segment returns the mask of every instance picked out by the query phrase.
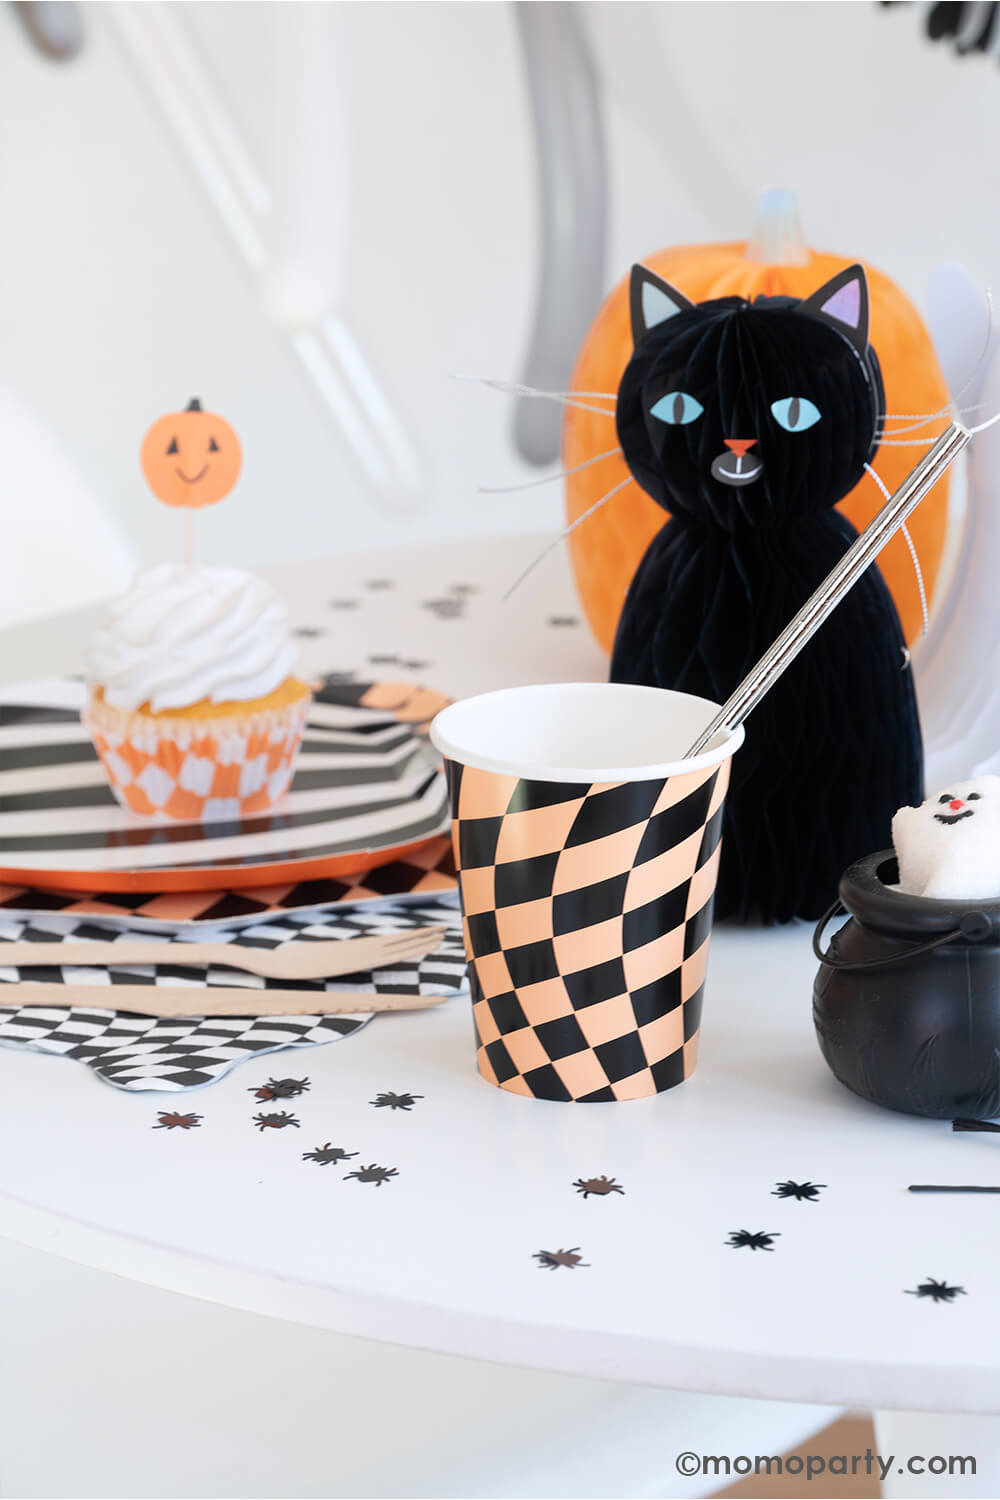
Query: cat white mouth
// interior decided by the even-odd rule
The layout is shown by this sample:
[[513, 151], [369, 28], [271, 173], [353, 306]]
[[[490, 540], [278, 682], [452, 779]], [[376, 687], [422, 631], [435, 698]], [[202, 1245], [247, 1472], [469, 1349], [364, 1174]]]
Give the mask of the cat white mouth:
[[712, 462], [711, 471], [712, 476], [721, 482], [734, 487], [740, 487], [754, 482], [763, 472], [763, 465], [760, 461], [745, 455], [737, 455], [727, 450]]

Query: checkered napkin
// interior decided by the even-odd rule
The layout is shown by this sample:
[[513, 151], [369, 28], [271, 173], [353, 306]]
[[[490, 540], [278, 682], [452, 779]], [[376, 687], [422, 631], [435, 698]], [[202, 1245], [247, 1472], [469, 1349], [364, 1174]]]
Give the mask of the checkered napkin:
[[198, 932], [198, 940], [229, 941], [234, 947], [275, 948], [284, 943], [353, 938], [441, 924], [448, 928], [439, 949], [421, 960], [323, 981], [271, 980], [219, 967], [138, 966], [17, 968], [2, 965], [2, 942], [135, 939], [140, 934], [102, 928], [85, 918], [68, 926], [64, 916], [53, 930], [40, 918], [22, 921], [0, 918], [0, 984], [23, 984], [16, 997], [22, 1002], [30, 993], [30, 982], [92, 984], [96, 1000], [111, 999], [115, 984], [302, 989], [304, 1015], [257, 1018], [156, 1018], [139, 1016], [100, 1006], [65, 1008], [18, 1006], [0, 1010], [0, 1044], [71, 1057], [90, 1067], [104, 1082], [129, 1091], [181, 1091], [209, 1085], [249, 1056], [331, 1042], [360, 1030], [372, 1015], [308, 1015], [308, 994], [328, 990], [422, 995], [454, 993], [466, 986], [466, 967], [459, 910], [451, 905], [391, 904], [372, 912], [291, 915], [233, 932]]

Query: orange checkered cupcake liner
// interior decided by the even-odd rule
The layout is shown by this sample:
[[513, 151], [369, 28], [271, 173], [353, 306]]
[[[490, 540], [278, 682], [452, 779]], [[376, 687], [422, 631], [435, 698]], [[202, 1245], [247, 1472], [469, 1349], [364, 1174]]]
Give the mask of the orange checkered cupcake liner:
[[269, 810], [284, 795], [292, 779], [296, 756], [303, 736], [311, 695], [307, 690], [293, 700], [271, 708], [257, 708], [250, 714], [199, 719], [128, 712], [110, 707], [97, 690], [92, 690], [82, 716], [118, 801], [131, 811], [149, 818], [234, 821]]

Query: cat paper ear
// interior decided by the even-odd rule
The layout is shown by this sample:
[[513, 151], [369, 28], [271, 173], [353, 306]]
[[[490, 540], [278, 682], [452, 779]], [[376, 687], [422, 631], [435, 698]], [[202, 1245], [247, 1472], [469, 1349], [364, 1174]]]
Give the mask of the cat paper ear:
[[673, 286], [640, 264], [632, 267], [630, 287], [630, 311], [633, 342], [637, 346], [650, 330], [682, 311], [695, 305]]
[[869, 298], [867, 278], [863, 265], [854, 264], [836, 275], [800, 304], [798, 310], [828, 322], [849, 338], [860, 354], [864, 355], [868, 345], [869, 313]]

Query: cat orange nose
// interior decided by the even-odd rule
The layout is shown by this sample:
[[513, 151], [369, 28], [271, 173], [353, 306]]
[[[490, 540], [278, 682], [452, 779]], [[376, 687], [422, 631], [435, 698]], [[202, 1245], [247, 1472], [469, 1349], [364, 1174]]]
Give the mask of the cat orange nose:
[[729, 439], [725, 439], [723, 444], [738, 457], [743, 457], [756, 443], [756, 439], [747, 440]]

